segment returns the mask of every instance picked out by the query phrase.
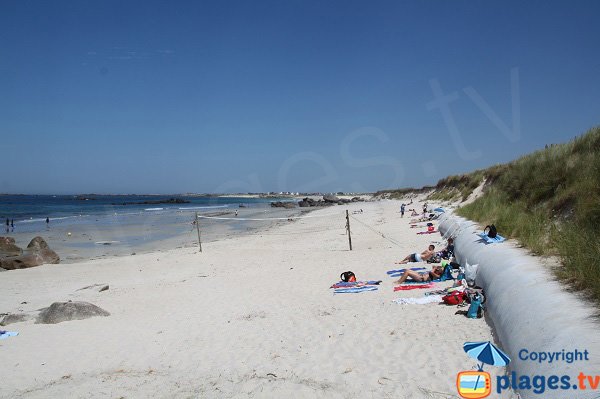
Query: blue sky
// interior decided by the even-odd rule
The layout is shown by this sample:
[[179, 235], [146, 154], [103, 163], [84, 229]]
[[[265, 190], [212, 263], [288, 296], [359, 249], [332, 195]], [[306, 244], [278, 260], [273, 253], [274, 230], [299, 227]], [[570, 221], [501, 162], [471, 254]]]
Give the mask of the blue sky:
[[5, 169], [0, 178], [0, 193], [150, 193], [296, 191], [365, 191], [436, 183], [439, 178], [510, 160], [551, 143], [565, 142], [600, 122], [600, 44], [600, 3], [592, 1], [562, 2], [368, 1], [177, 1], [83, 1], [29, 2], [4, 2], [0, 8], [0, 141]]

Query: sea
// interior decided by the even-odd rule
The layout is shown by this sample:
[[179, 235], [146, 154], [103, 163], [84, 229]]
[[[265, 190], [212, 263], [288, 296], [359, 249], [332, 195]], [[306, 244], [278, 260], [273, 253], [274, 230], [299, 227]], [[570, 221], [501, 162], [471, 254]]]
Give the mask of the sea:
[[[297, 209], [271, 208], [270, 203], [274, 201], [291, 201], [291, 198], [257, 198], [222, 196], [160, 195], [0, 195], [1, 234], [14, 237], [18, 245], [24, 248], [33, 237], [40, 236], [61, 256], [61, 261], [68, 263], [104, 257], [126, 255], [185, 247], [198, 246], [198, 232], [202, 242], [209, 242], [268, 228], [301, 212]], [[195, 223], [196, 213], [199, 217], [198, 229]]]

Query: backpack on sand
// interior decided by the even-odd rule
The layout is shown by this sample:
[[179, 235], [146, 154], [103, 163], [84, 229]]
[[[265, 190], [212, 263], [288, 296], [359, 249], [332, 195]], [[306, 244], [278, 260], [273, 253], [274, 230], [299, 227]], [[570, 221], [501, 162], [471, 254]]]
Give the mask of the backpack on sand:
[[342, 273], [340, 276], [341, 281], [346, 282], [354, 282], [356, 281], [356, 277], [354, 273], [350, 271], [349, 271]]
[[466, 295], [464, 292], [458, 291], [453, 291], [453, 292], [449, 294], [442, 297], [443, 302], [448, 305], [457, 305], [461, 304], [465, 301]]
[[497, 230], [495, 225], [493, 224], [489, 225], [484, 228], [484, 233], [488, 230], [487, 236], [490, 238], [496, 238], [497, 234]]

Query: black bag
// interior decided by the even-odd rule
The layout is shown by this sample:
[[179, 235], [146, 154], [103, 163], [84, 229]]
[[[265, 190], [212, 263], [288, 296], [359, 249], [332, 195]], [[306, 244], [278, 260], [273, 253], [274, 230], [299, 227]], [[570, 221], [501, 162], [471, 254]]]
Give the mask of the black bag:
[[497, 234], [497, 230], [494, 224], [492, 224], [487, 226], [486, 226], [484, 230], [484, 234], [489, 228], [487, 235], [489, 238], [496, 238]]
[[345, 282], [356, 281], [356, 278], [354, 273], [350, 271], [349, 271], [342, 273], [340, 276], [341, 281]]

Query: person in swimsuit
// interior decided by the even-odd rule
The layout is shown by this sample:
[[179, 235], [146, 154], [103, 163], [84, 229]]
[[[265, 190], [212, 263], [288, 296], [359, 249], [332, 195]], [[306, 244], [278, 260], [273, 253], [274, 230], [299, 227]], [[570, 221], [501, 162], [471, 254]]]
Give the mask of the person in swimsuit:
[[398, 280], [393, 283], [396, 284], [401, 284], [405, 282], [409, 277], [414, 281], [421, 282], [425, 282], [434, 280], [438, 279], [442, 276], [443, 272], [443, 268], [440, 266], [436, 266], [430, 271], [419, 272], [407, 269]]
[[405, 264], [411, 262], [419, 262], [426, 261], [431, 258], [434, 254], [435, 246], [433, 245], [429, 245], [428, 249], [419, 254], [420, 253], [413, 253], [407, 256], [401, 261], [400, 262], [396, 262], [396, 264]]

